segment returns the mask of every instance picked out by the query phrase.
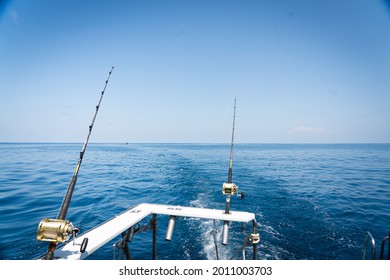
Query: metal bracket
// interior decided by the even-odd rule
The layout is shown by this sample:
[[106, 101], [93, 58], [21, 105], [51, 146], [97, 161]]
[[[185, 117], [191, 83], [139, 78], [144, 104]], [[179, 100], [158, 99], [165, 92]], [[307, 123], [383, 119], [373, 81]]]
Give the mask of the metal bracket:
[[260, 237], [259, 233], [252, 233], [249, 238], [249, 241], [253, 243], [251, 244], [258, 244], [260, 241]]
[[73, 245], [77, 245], [80, 246], [80, 252], [83, 253], [85, 252], [88, 244], [88, 238], [84, 238], [81, 244], [76, 243], [76, 237], [79, 232], [79, 228], [73, 228], [72, 232], [73, 238]]

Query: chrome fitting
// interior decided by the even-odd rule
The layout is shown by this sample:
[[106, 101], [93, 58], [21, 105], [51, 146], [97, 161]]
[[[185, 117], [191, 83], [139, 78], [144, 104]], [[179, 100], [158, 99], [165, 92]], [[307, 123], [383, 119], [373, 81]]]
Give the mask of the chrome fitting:
[[260, 236], [257, 232], [256, 235], [255, 233], [251, 234], [250, 239], [250, 240], [252, 243], [253, 244], [258, 244], [260, 241]]

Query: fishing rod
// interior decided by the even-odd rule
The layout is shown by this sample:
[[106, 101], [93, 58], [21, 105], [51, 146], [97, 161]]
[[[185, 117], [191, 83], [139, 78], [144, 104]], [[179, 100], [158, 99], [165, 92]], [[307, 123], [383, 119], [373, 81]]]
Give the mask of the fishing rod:
[[232, 170], [233, 158], [234, 142], [234, 138], [235, 124], [236, 106], [236, 99], [235, 97], [234, 104], [234, 111], [233, 118], [232, 135], [231, 142], [230, 157], [230, 161], [228, 175], [228, 183], [232, 183]]
[[[80, 168], [89, 140], [100, 106], [103, 97], [114, 67], [112, 67], [104, 86], [90, 126], [88, 132], [87, 136], [79, 156], [79, 159], [65, 195], [56, 219], [43, 219], [38, 226], [37, 235], [37, 239], [43, 241], [49, 241], [48, 251], [45, 256], [45, 260], [52, 260], [54, 256], [54, 252], [58, 242], [63, 242], [68, 240], [72, 234], [74, 238], [78, 232], [78, 228], [75, 228], [72, 223], [65, 219], [68, 211], [72, 196], [77, 180], [78, 175]], [[87, 245], [88, 239], [84, 239], [79, 252], [85, 251]]]
[[[228, 176], [228, 182], [223, 183], [222, 192], [225, 196], [226, 194], [225, 214], [230, 214], [230, 202], [231, 196], [237, 194], [238, 190], [238, 186], [233, 183], [232, 180], [233, 155], [234, 147], [235, 122], [236, 114], [236, 98], [235, 96], [234, 103], [233, 123], [232, 130], [231, 144], [230, 151], [230, 158]], [[228, 221], [224, 221], [224, 223], [222, 231], [222, 244], [227, 246], [228, 234], [229, 223]], [[244, 194], [242, 191], [240, 195], [242, 200], [243, 198], [244, 200]]]

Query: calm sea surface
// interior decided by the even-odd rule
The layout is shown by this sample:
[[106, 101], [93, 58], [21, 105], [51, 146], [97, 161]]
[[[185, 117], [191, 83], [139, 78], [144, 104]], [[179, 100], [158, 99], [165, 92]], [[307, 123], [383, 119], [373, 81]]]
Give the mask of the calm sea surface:
[[[234, 151], [233, 180], [246, 195], [244, 202], [237, 197], [232, 198], [231, 209], [256, 213], [261, 240], [259, 255], [262, 259], [361, 259], [365, 231], [371, 231], [378, 245], [390, 230], [390, 144], [291, 145], [285, 144], [237, 144]], [[90, 144], [85, 154], [67, 217], [84, 232], [129, 208], [145, 202], [224, 209], [224, 197], [221, 192], [222, 183], [227, 180], [230, 145], [170, 144]], [[32, 259], [46, 251], [48, 244], [36, 241], [36, 230], [41, 219], [48, 217], [55, 219], [77, 162], [83, 144], [27, 144], [1, 143], [0, 151], [0, 259]], [[215, 250], [212, 236], [213, 222], [194, 219], [179, 219], [176, 223], [174, 235], [171, 242], [164, 241], [167, 218], [162, 216], [159, 220], [158, 259], [215, 259]], [[229, 246], [219, 246], [220, 256], [227, 259], [234, 257], [243, 244], [244, 238], [240, 224], [231, 224]], [[145, 232], [135, 236], [130, 248], [133, 259], [151, 259], [151, 232]], [[113, 252], [112, 245], [114, 240], [97, 252], [91, 259], [112, 259]], [[247, 258], [251, 258], [251, 250], [247, 249]], [[220, 239], [221, 224], [217, 223]]]

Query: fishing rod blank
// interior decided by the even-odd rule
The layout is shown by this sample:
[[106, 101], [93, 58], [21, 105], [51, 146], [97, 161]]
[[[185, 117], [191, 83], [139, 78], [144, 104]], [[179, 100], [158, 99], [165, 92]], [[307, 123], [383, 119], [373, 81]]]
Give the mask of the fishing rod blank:
[[235, 97], [234, 104], [234, 108], [232, 132], [231, 146], [230, 157], [230, 161], [228, 175], [228, 183], [232, 183], [232, 170], [233, 158], [234, 142], [234, 138], [235, 124], [236, 106], [236, 99]]
[[89, 140], [95, 120], [106, 88], [112, 72], [114, 68], [113, 66], [111, 70], [109, 73], [108, 79], [106, 80], [104, 88], [101, 93], [100, 99], [98, 104], [90, 126], [89, 127], [89, 131], [81, 152], [80, 151], [80, 156], [76, 167], [71, 181], [69, 185], [68, 190], [65, 196], [58, 215], [56, 219], [65, 219], [69, 206], [73, 191], [76, 183], [79, 170], [80, 167], [82, 162], [85, 151], [88, 144]]
[[[226, 196], [226, 206], [225, 213], [229, 215], [230, 207], [230, 196], [236, 194], [238, 190], [238, 188], [232, 181], [232, 174], [233, 160], [234, 142], [235, 126], [236, 106], [236, 99], [235, 97], [234, 104], [233, 125], [232, 132], [231, 145], [230, 154], [230, 158], [228, 175], [228, 179], [227, 183], [223, 183], [222, 191]], [[243, 198], [243, 194], [241, 197]]]
[[[58, 214], [57, 219], [43, 219], [38, 226], [37, 237], [38, 240], [50, 242], [45, 259], [49, 260], [53, 259], [57, 243], [67, 241], [72, 235], [75, 236], [79, 229], [73, 227], [73, 224], [67, 220], [65, 220], [77, 179], [80, 168], [89, 140], [100, 106], [103, 97], [114, 67], [112, 67], [104, 86], [90, 126], [89, 127], [88, 133], [80, 154], [79, 159], [65, 195]], [[84, 239], [80, 249], [81, 252], [85, 251], [88, 241]]]

